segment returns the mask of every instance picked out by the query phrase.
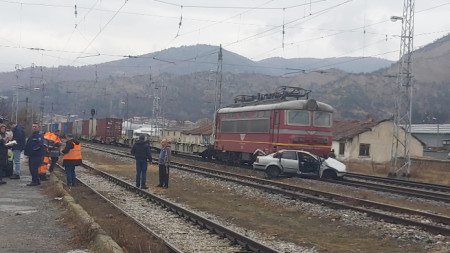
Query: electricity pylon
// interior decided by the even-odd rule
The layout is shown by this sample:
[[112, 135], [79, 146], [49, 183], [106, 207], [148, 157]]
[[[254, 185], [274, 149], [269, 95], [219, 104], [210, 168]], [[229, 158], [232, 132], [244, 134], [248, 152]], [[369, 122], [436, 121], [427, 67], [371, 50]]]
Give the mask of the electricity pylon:
[[[411, 74], [413, 43], [414, 21], [414, 14], [415, 0], [404, 0], [403, 15], [402, 17], [391, 17], [391, 21], [402, 20], [402, 27], [400, 53], [398, 66], [397, 87], [395, 91], [395, 101], [394, 120], [393, 139], [391, 157], [391, 166], [389, 176], [394, 177], [401, 173], [403, 176], [410, 177], [410, 167], [411, 163], [410, 156], [411, 124], [412, 100]], [[403, 131], [400, 130], [403, 126]]]

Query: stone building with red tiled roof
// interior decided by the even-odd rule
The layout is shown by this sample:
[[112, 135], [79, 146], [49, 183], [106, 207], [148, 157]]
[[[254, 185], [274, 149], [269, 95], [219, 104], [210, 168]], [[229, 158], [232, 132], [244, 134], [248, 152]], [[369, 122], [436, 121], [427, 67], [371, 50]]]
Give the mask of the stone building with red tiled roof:
[[[337, 158], [342, 161], [367, 161], [379, 163], [389, 162], [391, 159], [391, 154], [393, 137], [393, 122], [389, 120], [377, 121], [370, 120], [365, 122], [354, 120], [333, 121], [333, 137], [332, 148]], [[423, 156], [423, 143], [412, 135], [410, 143], [410, 157], [419, 157]], [[403, 150], [399, 150], [401, 155], [404, 151]], [[404, 137], [404, 132], [399, 135]]]
[[208, 145], [211, 143], [211, 139], [213, 126], [213, 122], [209, 122], [209, 123], [193, 129], [185, 131], [182, 132], [182, 141], [183, 143], [187, 143], [201, 145]]

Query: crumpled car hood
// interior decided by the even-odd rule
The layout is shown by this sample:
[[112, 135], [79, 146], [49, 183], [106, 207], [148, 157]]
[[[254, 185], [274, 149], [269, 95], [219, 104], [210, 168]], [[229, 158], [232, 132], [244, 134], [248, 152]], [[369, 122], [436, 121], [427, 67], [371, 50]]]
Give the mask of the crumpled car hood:
[[329, 167], [333, 168], [340, 172], [346, 172], [346, 165], [339, 161], [333, 158], [327, 158], [323, 163]]

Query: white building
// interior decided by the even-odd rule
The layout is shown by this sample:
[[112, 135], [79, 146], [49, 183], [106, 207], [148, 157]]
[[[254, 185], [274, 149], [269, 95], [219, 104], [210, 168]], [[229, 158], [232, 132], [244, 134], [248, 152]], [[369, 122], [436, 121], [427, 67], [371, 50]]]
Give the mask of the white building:
[[[332, 147], [337, 158], [342, 161], [359, 161], [357, 162], [368, 161], [378, 163], [383, 163], [391, 161], [391, 156], [393, 137], [393, 122], [388, 120], [381, 121], [377, 122], [373, 121], [366, 122], [362, 122], [354, 120], [345, 120], [341, 121], [333, 121], [333, 138]], [[420, 140], [413, 136], [410, 139], [410, 157], [419, 157], [423, 156], [423, 144]], [[404, 150], [399, 150], [399, 154], [403, 154]], [[402, 132], [399, 136], [404, 136], [403, 128]]]

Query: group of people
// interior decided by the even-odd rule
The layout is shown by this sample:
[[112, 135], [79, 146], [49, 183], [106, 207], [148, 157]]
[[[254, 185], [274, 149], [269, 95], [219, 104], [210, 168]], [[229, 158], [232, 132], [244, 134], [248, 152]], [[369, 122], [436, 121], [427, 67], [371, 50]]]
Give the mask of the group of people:
[[[13, 122], [8, 123], [12, 131], [7, 131], [6, 125], [0, 124], [0, 184], [6, 184], [2, 179], [3, 170], [6, 170], [8, 165], [8, 148], [12, 148], [13, 157], [14, 171], [9, 179], [20, 179], [20, 158], [22, 151], [28, 157], [30, 173], [32, 177], [31, 182], [26, 186], [37, 186], [41, 184], [41, 181], [47, 180], [47, 167], [49, 167], [49, 172], [53, 172], [54, 167], [59, 159], [60, 153], [63, 152], [63, 166], [65, 169], [68, 186], [75, 186], [76, 180], [75, 167], [82, 164], [81, 145], [79, 141], [74, 139], [71, 134], [66, 134], [66, 144], [64, 149], [60, 151], [61, 144], [60, 135], [60, 130], [56, 130], [52, 132], [41, 133], [40, 128], [38, 123], [32, 123], [32, 135], [26, 140], [24, 128], [20, 125]], [[132, 148], [131, 153], [135, 156], [136, 162], [136, 187], [144, 189], [148, 189], [146, 182], [146, 175], [148, 166], [147, 162], [151, 163], [152, 159], [150, 147], [142, 134]], [[158, 158], [159, 172], [159, 183], [156, 187], [168, 188], [169, 182], [169, 170], [171, 158], [171, 149], [166, 139], [161, 140], [161, 150]]]
[[6, 182], [2, 180], [3, 172], [8, 170], [9, 163], [8, 165], [9, 154], [8, 149], [10, 148], [13, 154], [14, 170], [13, 174], [10, 177], [10, 179], [20, 179], [20, 169], [21, 171], [20, 162], [20, 156], [25, 147], [25, 133], [23, 128], [21, 125], [17, 125], [15, 122], [11, 122], [8, 124], [9, 130], [5, 124], [0, 124], [0, 184], [6, 184]]
[[[145, 135], [141, 135], [138, 140], [133, 146], [131, 150], [131, 154], [135, 155], [136, 163], [136, 187], [143, 189], [148, 189], [148, 186], [146, 184], [146, 174], [148, 166], [147, 162], [152, 163], [152, 158], [150, 150], [150, 147], [145, 139]], [[168, 188], [169, 182], [169, 170], [171, 158], [171, 149], [166, 139], [161, 140], [161, 150], [158, 158], [159, 172], [159, 183], [156, 187]]]
[[[60, 129], [53, 132], [48, 132], [42, 134], [38, 123], [32, 123], [32, 135], [26, 140], [24, 128], [21, 125], [14, 122], [10, 122], [11, 133], [6, 131], [6, 125], [0, 125], [0, 184], [5, 184], [1, 176], [8, 165], [8, 153], [7, 146], [11, 146], [13, 156], [14, 172], [9, 179], [20, 179], [21, 166], [20, 163], [20, 158], [22, 151], [28, 156], [29, 168], [32, 178], [31, 182], [26, 186], [38, 186], [43, 181], [47, 179], [47, 167], [50, 162], [49, 171], [52, 172], [59, 158], [61, 145], [60, 134]], [[63, 165], [65, 168], [68, 186], [74, 186], [76, 181], [75, 172], [75, 166], [81, 165], [82, 161], [81, 152], [81, 146], [78, 140], [73, 140], [72, 134], [66, 134], [66, 146], [62, 151], [63, 155]]]

